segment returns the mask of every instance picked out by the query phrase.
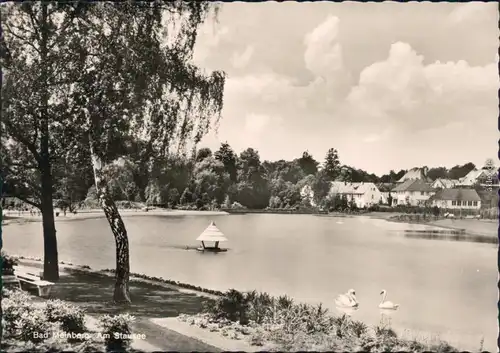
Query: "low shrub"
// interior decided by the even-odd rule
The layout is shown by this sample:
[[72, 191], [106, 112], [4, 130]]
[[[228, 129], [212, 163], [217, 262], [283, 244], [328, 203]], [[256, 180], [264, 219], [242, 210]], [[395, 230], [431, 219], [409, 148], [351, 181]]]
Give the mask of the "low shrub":
[[8, 295], [2, 299], [3, 320], [4, 328], [7, 335], [16, 336], [17, 334], [18, 325], [17, 324], [24, 314], [30, 311], [32, 306], [29, 295], [24, 292], [20, 291], [4, 291]]
[[11, 275], [15, 272], [14, 271], [13, 267], [19, 263], [18, 258], [14, 257], [15, 256], [10, 256], [3, 251], [1, 252], [2, 262], [2, 274], [5, 275]]
[[6, 297], [3, 298], [2, 303], [3, 316], [2, 321], [5, 331], [5, 338], [13, 338], [25, 342], [30, 342], [36, 344], [42, 342], [51, 336], [52, 325], [49, 322], [43, 309], [37, 308], [33, 308], [33, 304], [29, 295], [24, 292], [15, 290], [11, 291], [5, 291]]
[[131, 325], [135, 319], [134, 317], [128, 314], [121, 314], [112, 316], [108, 315], [101, 317], [100, 322], [103, 329], [103, 333], [106, 349], [108, 352], [123, 351], [129, 351], [131, 340], [130, 336], [132, 332]]
[[272, 306], [273, 302], [273, 298], [267, 293], [259, 293], [254, 290], [254, 291], [247, 293], [245, 298], [248, 305], [248, 310], [247, 315], [248, 319], [253, 321], [259, 324], [262, 324], [265, 318], [269, 315], [269, 311]]
[[49, 300], [46, 305], [44, 311], [48, 321], [54, 323], [60, 323], [61, 328], [64, 332], [77, 334], [85, 332], [86, 327], [85, 324], [85, 315], [83, 310], [78, 307], [63, 301], [59, 300]]
[[249, 297], [245, 294], [233, 289], [230, 289], [220, 298], [216, 301], [215, 305], [211, 307], [210, 312], [218, 319], [227, 319], [231, 321], [238, 321], [242, 324], [248, 323], [248, 309]]
[[28, 311], [24, 311], [16, 321], [15, 320], [16, 337], [19, 337], [22, 341], [27, 342], [38, 343], [42, 342], [51, 336], [51, 327], [42, 309], [32, 309]]

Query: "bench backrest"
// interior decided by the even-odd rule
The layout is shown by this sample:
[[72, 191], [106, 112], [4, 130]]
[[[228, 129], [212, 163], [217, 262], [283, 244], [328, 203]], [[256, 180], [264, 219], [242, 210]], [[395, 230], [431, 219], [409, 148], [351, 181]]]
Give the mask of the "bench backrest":
[[40, 277], [31, 271], [33, 271], [32, 269], [20, 266], [14, 266], [14, 273], [16, 276], [26, 278], [24, 279], [40, 280]]
[[53, 285], [54, 283], [47, 281], [41, 279], [39, 275], [34, 274], [32, 269], [20, 266], [14, 266], [14, 272], [15, 276], [19, 279], [24, 281], [33, 282], [40, 285]]
[[20, 278], [32, 281], [39, 281], [40, 279], [40, 278], [34, 275], [26, 273], [18, 273], [15, 275], [19, 278]]

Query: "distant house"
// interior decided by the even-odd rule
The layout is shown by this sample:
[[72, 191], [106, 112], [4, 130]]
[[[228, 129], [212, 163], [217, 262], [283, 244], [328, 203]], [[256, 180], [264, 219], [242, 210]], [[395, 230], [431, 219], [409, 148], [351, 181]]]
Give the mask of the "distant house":
[[393, 206], [402, 205], [419, 206], [423, 205], [428, 201], [431, 196], [435, 194], [435, 190], [427, 183], [419, 179], [410, 179], [398, 185], [392, 190], [391, 194], [393, 198]]
[[402, 183], [408, 180], [421, 180], [425, 182], [433, 182], [427, 176], [428, 167], [423, 167], [425, 168], [413, 168], [409, 170], [406, 174], [397, 181], [398, 183]]
[[498, 177], [496, 169], [492, 171], [484, 169], [478, 170], [476, 169], [472, 170], [465, 176], [459, 180], [458, 185], [465, 186], [471, 186], [477, 184], [489, 184], [498, 185]]
[[457, 185], [459, 181], [457, 180], [450, 179], [438, 178], [431, 184], [431, 187], [435, 189], [449, 189], [454, 187]]
[[382, 184], [378, 184], [377, 187], [379, 190], [381, 194], [383, 204], [388, 204], [389, 195], [394, 196], [390, 194], [392, 193], [391, 192], [394, 187], [394, 184], [390, 183], [380, 183]]
[[481, 207], [481, 199], [476, 190], [472, 189], [463, 189], [454, 188], [450, 189], [443, 189], [438, 191], [431, 199], [432, 205], [440, 208], [451, 209], [474, 209], [479, 210]]
[[348, 202], [354, 201], [358, 208], [366, 208], [380, 203], [381, 200], [383, 200], [382, 195], [378, 188], [374, 183], [368, 182], [357, 182], [359, 183], [342, 182], [336, 181], [331, 183], [331, 187], [329, 195], [331, 197], [338, 195], [341, 197], [346, 196]]

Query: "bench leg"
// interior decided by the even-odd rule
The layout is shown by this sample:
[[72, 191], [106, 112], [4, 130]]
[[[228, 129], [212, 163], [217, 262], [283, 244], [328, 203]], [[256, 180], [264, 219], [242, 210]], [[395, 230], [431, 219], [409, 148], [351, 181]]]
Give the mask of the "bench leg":
[[44, 287], [38, 287], [38, 293], [40, 297], [42, 297], [46, 298], [50, 296], [51, 288], [51, 286], [46, 286]]

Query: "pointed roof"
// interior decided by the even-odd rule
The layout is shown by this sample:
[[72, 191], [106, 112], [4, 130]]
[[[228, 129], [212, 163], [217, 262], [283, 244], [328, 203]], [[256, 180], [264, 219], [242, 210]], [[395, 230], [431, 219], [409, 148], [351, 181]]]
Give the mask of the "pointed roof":
[[206, 228], [196, 240], [201, 241], [211, 241], [218, 242], [226, 241], [228, 240], [220, 230], [216, 227], [215, 222], [212, 221], [210, 225]]
[[498, 177], [495, 174], [498, 172], [495, 170], [488, 170], [484, 169], [476, 170], [478, 169], [473, 169], [465, 176], [459, 180], [460, 184], [463, 185], [470, 185], [474, 184], [481, 178], [492, 178], [492, 181]]
[[421, 180], [417, 179], [409, 179], [395, 187], [392, 191], [397, 192], [431, 192], [435, 190], [429, 185]]
[[458, 182], [458, 180], [448, 179], [441, 178], [437, 178], [433, 183], [432, 186], [435, 187], [440, 187], [439, 185], [444, 188], [453, 188]]
[[380, 184], [376, 185], [380, 192], [388, 192], [392, 191], [395, 186], [394, 183], [378, 183]]
[[448, 200], [457, 201], [455, 200], [462, 201], [481, 201], [481, 199], [477, 193], [475, 189], [457, 189], [454, 188], [450, 189], [444, 189], [437, 192], [432, 198], [434, 200]]
[[370, 182], [349, 182], [333, 181], [330, 185], [330, 193], [335, 194], [353, 194], [362, 195], [371, 189], [377, 189], [377, 187], [374, 183]]
[[425, 182], [429, 182], [431, 181], [427, 176], [427, 168], [425, 167], [423, 168], [413, 168], [408, 171], [407, 172], [404, 176], [400, 178], [397, 182], [400, 183], [404, 182], [408, 180], [421, 180]]

